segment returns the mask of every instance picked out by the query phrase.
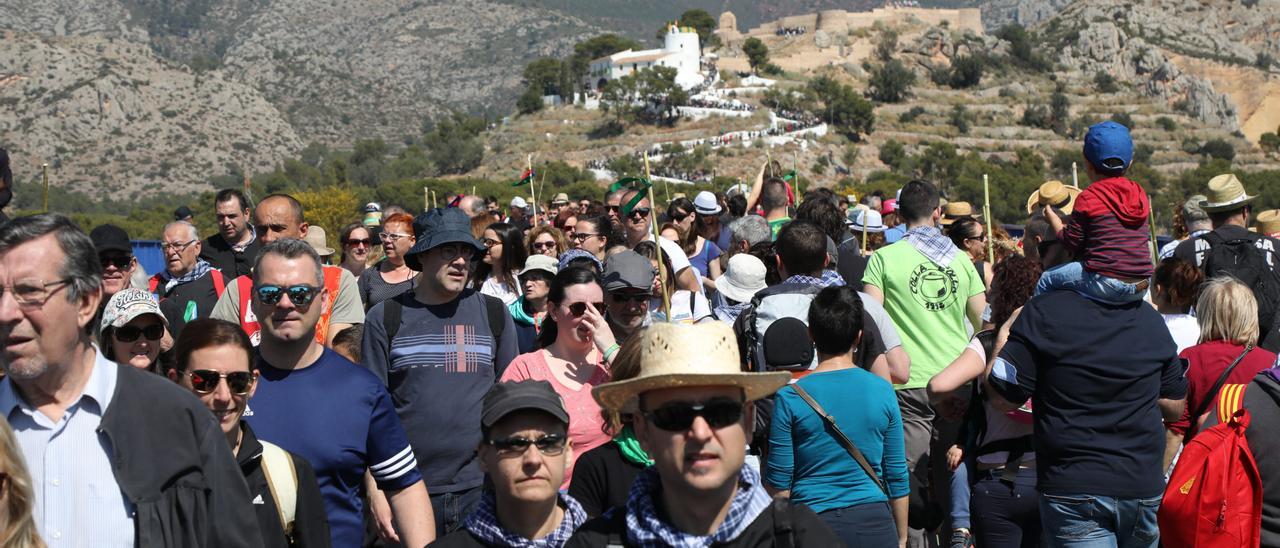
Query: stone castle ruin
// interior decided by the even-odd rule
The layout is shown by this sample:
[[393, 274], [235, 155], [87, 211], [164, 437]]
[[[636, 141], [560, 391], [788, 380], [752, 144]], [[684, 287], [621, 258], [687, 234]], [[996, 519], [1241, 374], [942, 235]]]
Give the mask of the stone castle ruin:
[[735, 45], [749, 37], [765, 38], [774, 36], [780, 29], [791, 29], [802, 28], [811, 33], [823, 31], [829, 34], [843, 34], [858, 29], [871, 27], [877, 23], [917, 21], [940, 27], [945, 21], [953, 30], [969, 30], [980, 35], [983, 31], [980, 10], [976, 8], [954, 9], [937, 9], [906, 7], [886, 7], [864, 12], [851, 12], [843, 10], [826, 10], [810, 14], [786, 17], [760, 25], [743, 33], [738, 30], [736, 16], [731, 12], [721, 13], [718, 29], [714, 32], [727, 45]]

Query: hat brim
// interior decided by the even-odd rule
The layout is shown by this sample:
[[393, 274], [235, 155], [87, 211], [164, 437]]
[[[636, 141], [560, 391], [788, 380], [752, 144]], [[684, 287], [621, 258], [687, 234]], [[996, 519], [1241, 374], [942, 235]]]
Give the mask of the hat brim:
[[517, 276], [523, 276], [529, 273], [534, 272], [540, 272], [544, 273], [550, 277], [554, 278], [558, 272], [552, 270], [548, 268], [534, 266], [532, 267], [527, 267], [517, 272]]
[[638, 396], [642, 393], [658, 389], [692, 387], [726, 386], [739, 387], [744, 391], [746, 401], [752, 401], [767, 397], [786, 385], [792, 377], [788, 372], [763, 372], [761, 373], [738, 373], [710, 374], [678, 373], [638, 377], [624, 381], [608, 383], [592, 388], [592, 395], [601, 406], [607, 409], [629, 412], [638, 411]]
[[470, 233], [456, 230], [441, 232], [433, 235], [428, 239], [420, 239], [405, 255], [405, 263], [411, 270], [420, 271], [419, 263], [417, 256], [437, 247], [452, 243], [463, 243], [471, 245], [477, 253], [486, 250]]
[[733, 281], [726, 276], [721, 276], [720, 278], [713, 280], [713, 284], [718, 292], [725, 297], [734, 301], [741, 303], [751, 301], [756, 293], [768, 286], [765, 285], [755, 290], [735, 284]]
[[695, 213], [705, 216], [718, 215], [723, 212], [723, 208], [718, 207], [713, 210], [705, 210], [695, 207]]
[[1199, 205], [1205, 212], [1218, 212], [1229, 211], [1241, 208], [1254, 200], [1257, 196], [1252, 196], [1247, 193], [1236, 199], [1228, 202], [1217, 202], [1201, 201]]
[[[1065, 186], [1068, 194], [1068, 202], [1066, 206], [1060, 208], [1063, 213], [1068, 214], [1072, 213], [1076, 199], [1082, 190], [1076, 187], [1070, 186]], [[1040, 193], [1038, 187], [1029, 197], [1027, 201], [1026, 210], [1028, 214], [1033, 214], [1043, 206], [1039, 206]]]

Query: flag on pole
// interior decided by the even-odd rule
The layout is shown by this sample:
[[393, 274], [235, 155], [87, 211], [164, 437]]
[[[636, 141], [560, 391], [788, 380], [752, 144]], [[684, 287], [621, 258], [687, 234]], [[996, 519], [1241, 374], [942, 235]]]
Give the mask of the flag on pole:
[[511, 187], [518, 187], [523, 186], [529, 184], [533, 181], [536, 174], [532, 168], [525, 170], [521, 176], [521, 178], [519, 181], [512, 183]]

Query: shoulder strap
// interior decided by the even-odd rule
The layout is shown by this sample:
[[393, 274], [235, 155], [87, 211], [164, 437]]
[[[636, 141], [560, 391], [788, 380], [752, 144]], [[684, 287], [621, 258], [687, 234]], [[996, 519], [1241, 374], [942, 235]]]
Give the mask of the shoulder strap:
[[826, 413], [824, 409], [797, 382], [790, 385], [796, 392], [827, 424], [831, 426], [837, 440], [855, 460], [886, 496], [888, 495], [887, 487], [855, 444], [840, 430], [833, 417]]
[[500, 299], [486, 294], [480, 293], [486, 308], [490, 330], [494, 338], [495, 349], [502, 338], [505, 324], [503, 314], [506, 310], [505, 305]]
[[148, 292], [158, 296], [158, 291], [161, 278], [161, 274], [156, 274], [149, 278], [148, 283]]
[[773, 530], [774, 542], [773, 546], [777, 548], [794, 548], [795, 544], [794, 531], [794, 526], [791, 513], [792, 506], [787, 499], [781, 498], [774, 498], [771, 507], [771, 511], [773, 519]]
[[262, 467], [268, 483], [268, 487], [275, 502], [280, 518], [286, 536], [291, 535], [296, 516], [298, 482], [296, 472], [290, 455], [283, 449], [266, 441], [262, 441], [263, 450], [262, 457]]
[[399, 295], [384, 301], [383, 318], [384, 329], [386, 330], [387, 336], [388, 350], [401, 326], [403, 305], [400, 301]]
[[221, 297], [225, 290], [225, 280], [221, 272], [216, 269], [211, 269], [210, 273], [217, 297]]
[[1222, 387], [1232, 372], [1237, 366], [1253, 348], [1253, 345], [1247, 345], [1244, 350], [1220, 375], [1207, 393], [1205, 398], [1198, 406], [1194, 413], [1188, 417], [1194, 422], [1198, 420], [1209, 408], [1217, 398]]

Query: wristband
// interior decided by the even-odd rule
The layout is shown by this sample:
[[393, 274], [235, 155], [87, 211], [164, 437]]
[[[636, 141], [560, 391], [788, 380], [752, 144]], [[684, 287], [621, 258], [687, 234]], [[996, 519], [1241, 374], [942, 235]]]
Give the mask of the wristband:
[[603, 357], [604, 361], [611, 363], [614, 356], [620, 349], [620, 344], [615, 343], [603, 352]]

